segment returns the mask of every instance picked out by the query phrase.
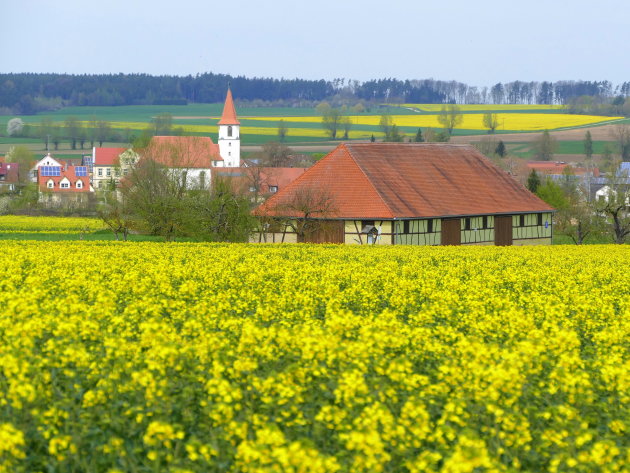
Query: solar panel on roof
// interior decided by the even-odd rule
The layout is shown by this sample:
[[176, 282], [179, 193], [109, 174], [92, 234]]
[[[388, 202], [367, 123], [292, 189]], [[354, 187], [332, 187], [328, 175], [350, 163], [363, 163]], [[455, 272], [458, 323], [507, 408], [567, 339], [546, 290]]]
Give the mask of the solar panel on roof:
[[41, 169], [42, 176], [50, 177], [51, 176], [55, 177], [56, 176], [60, 176], [61, 172], [61, 167], [59, 166], [42, 166]]
[[79, 177], [87, 177], [88, 175], [87, 167], [83, 166], [76, 166], [75, 169], [75, 175]]

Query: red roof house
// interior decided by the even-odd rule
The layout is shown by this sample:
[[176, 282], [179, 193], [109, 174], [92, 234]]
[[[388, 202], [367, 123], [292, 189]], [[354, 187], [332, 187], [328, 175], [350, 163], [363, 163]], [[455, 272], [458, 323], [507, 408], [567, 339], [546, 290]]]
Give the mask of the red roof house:
[[[274, 217], [290, 223], [283, 233], [295, 233], [295, 241], [363, 242], [362, 234], [373, 230], [379, 237], [378, 243], [443, 244], [513, 244], [550, 243], [552, 208], [517, 182], [474, 148], [468, 145], [369, 143], [365, 144], [342, 144], [255, 210], [255, 214], [262, 217]], [[327, 232], [313, 231], [311, 236], [302, 234], [296, 227], [307, 221], [327, 221]], [[307, 212], [305, 199], [313, 200], [313, 209]]]

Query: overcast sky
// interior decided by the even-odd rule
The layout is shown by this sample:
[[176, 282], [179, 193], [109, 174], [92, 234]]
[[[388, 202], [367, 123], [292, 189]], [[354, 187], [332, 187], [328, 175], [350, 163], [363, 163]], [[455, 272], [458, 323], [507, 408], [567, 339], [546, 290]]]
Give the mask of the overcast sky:
[[363, 81], [380, 78], [456, 80], [479, 86], [515, 80], [609, 80], [616, 84], [630, 80], [630, 0], [532, 0], [521, 2], [486, 0], [427, 1], [423, 0], [270, 0], [266, 1], [162, 0], [0, 0], [0, 72], [115, 73], [138, 73], [184, 75], [209, 72], [262, 77], [322, 79], [341, 77]]

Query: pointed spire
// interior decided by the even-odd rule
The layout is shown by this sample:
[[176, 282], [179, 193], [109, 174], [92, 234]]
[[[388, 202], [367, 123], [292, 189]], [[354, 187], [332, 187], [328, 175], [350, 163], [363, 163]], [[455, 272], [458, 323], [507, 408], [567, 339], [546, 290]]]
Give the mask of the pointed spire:
[[221, 119], [218, 123], [218, 125], [241, 125], [237, 117], [235, 108], [232, 96], [231, 90], [228, 85], [228, 89]]

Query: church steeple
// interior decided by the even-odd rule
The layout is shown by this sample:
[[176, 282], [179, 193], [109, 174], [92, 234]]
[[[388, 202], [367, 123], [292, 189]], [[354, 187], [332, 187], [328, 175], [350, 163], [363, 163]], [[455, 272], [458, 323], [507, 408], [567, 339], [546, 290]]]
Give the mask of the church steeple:
[[230, 87], [228, 89], [223, 111], [222, 116], [219, 122], [218, 121], [218, 125], [241, 125], [237, 117], [232, 95]]
[[237, 117], [232, 95], [231, 90], [228, 85], [228, 89], [222, 115], [218, 123], [219, 130], [218, 138], [219, 150], [225, 167], [240, 167], [240, 123]]

